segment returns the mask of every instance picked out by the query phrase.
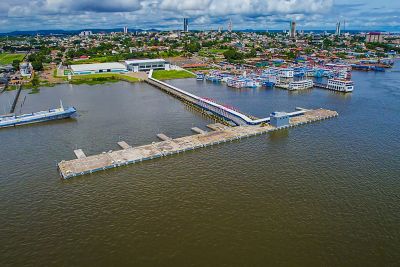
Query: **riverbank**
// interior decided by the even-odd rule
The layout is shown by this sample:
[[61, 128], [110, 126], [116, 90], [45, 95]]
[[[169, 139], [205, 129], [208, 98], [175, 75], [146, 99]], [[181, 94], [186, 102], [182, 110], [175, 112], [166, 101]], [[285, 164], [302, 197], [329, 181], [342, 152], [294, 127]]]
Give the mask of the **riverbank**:
[[[44, 76], [40, 74], [36, 75], [30, 80], [25, 82], [23, 85], [23, 90], [29, 89], [33, 90], [29, 93], [37, 93], [40, 91], [39, 87], [52, 87], [59, 84], [70, 83], [70, 84], [79, 85], [83, 84], [92, 85], [96, 85], [108, 83], [114, 83], [120, 81], [124, 81], [133, 83], [138, 82], [144, 80], [141, 77], [140, 73], [129, 73], [125, 74], [117, 73], [110, 73], [92, 74], [71, 76], [71, 80], [67, 80], [67, 76], [58, 76], [55, 70], [51, 79], [44, 79], [44, 77], [50, 77], [48, 76]], [[188, 71], [184, 70], [160, 70], [153, 72], [153, 77], [160, 80], [182, 79], [191, 78], [195, 78], [195, 75]], [[11, 85], [5, 90], [12, 91], [17, 89], [17, 85]]]
[[[37, 75], [31, 80], [23, 84], [23, 89], [30, 89], [33, 91], [30, 93], [37, 93], [40, 91], [39, 87], [52, 87], [56, 85], [61, 84], [68, 83], [77, 85], [84, 84], [91, 85], [95, 85], [107, 83], [112, 83], [120, 81], [132, 82], [138, 82], [142, 80], [132, 76], [121, 74], [117, 74], [106, 73], [102, 74], [95, 74], [76, 76], [72, 76], [72, 79], [68, 82], [67, 77], [61, 76], [54, 76], [59, 79], [51, 81], [40, 79]], [[12, 91], [18, 89], [17, 85], [11, 85], [7, 87], [6, 91]]]
[[106, 73], [102, 74], [92, 74], [76, 76], [72, 76], [72, 78], [69, 82], [69, 83], [74, 84], [85, 84], [92, 85], [103, 84], [109, 82], [116, 82], [120, 81], [135, 82], [141, 81], [141, 79], [132, 76], [121, 74], [115, 73]]

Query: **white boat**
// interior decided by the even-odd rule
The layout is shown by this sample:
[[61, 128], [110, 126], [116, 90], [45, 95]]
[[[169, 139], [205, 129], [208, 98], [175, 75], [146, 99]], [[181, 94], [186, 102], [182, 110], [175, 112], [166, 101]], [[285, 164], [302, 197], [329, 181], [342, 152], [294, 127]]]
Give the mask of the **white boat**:
[[336, 91], [345, 92], [352, 92], [354, 88], [354, 82], [352, 81], [341, 79], [333, 78], [335, 79], [328, 79], [327, 88], [327, 89]]
[[295, 81], [290, 82], [288, 86], [288, 90], [296, 90], [307, 89], [312, 88], [314, 84], [312, 79], [306, 79], [305, 80]]

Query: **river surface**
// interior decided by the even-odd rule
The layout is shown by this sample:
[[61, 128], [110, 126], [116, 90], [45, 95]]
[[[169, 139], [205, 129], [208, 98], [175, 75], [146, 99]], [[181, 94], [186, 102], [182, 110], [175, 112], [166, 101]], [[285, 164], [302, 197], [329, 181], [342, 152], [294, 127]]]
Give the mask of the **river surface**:
[[[56, 162], [74, 158], [73, 150], [80, 147], [88, 155], [118, 149], [117, 142], [123, 140], [133, 146], [147, 144], [157, 140], [156, 133], [163, 133], [173, 138], [192, 134], [190, 128], [196, 126], [204, 129], [211, 121], [188, 108], [178, 100], [146, 84], [121, 82], [98, 85], [61, 85], [51, 88], [42, 88], [39, 94], [23, 92], [16, 110], [24, 113], [56, 107], [61, 98], [65, 106], [72, 105], [78, 109], [79, 118], [0, 130], [0, 266], [333, 266], [396, 266], [400, 261], [400, 69], [398, 61], [393, 70], [385, 73], [370, 73], [352, 72], [356, 87], [352, 94], [337, 93], [321, 89], [293, 92], [277, 89], [235, 89], [190, 79], [168, 81], [172, 84], [201, 96], [208, 97], [259, 117], [266, 117], [273, 111], [293, 111], [295, 107], [316, 108], [321, 107], [338, 111], [340, 115], [336, 118], [256, 137], [63, 181], [57, 173]], [[0, 95], [0, 111], [7, 110], [16, 92], [6, 92]], [[20, 106], [26, 94], [25, 105]]]

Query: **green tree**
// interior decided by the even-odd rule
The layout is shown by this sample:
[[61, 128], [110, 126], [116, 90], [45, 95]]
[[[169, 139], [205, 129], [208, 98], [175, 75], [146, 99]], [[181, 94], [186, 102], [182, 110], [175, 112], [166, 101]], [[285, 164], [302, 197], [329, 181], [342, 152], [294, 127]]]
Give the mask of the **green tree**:
[[323, 41], [323, 46], [325, 49], [333, 45], [333, 42], [327, 38], [326, 37]]
[[19, 70], [19, 68], [21, 61], [17, 59], [15, 60], [13, 60], [12, 65], [15, 70]]
[[194, 53], [200, 51], [201, 47], [202, 48], [199, 42], [191, 42], [191, 43], [186, 45], [185, 48], [185, 50], [191, 53]]
[[257, 51], [253, 48], [252, 48], [249, 53], [246, 54], [246, 57], [251, 58], [258, 56], [257, 55]]
[[296, 54], [292, 51], [289, 51], [285, 53], [285, 54], [287, 58], [292, 60], [296, 58]]
[[242, 60], [244, 57], [243, 53], [240, 52], [235, 49], [231, 48], [227, 50], [223, 53], [223, 54], [225, 58], [226, 59], [230, 62], [233, 62], [237, 60]]
[[39, 71], [43, 70], [43, 66], [42, 61], [38, 60], [33, 61], [31, 62], [32, 66], [35, 71]]
[[38, 76], [35, 75], [32, 80], [31, 82], [33, 87], [35, 87], [39, 86], [40, 82]]

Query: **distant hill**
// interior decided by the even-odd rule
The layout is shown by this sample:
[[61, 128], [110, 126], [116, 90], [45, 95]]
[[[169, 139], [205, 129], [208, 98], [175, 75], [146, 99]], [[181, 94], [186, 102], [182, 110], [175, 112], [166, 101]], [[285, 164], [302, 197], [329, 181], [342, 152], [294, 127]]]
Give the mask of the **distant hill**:
[[[34, 36], [38, 34], [43, 36], [50, 35], [68, 35], [77, 34], [81, 32], [86, 30], [91, 31], [94, 33], [99, 33], [103, 32], [107, 33], [114, 32], [122, 32], [123, 28], [114, 28], [112, 29], [93, 29], [71, 30], [45, 30], [23, 31], [16, 31], [5, 33], [0, 33], [0, 36], [15, 36], [30, 35]], [[137, 29], [129, 29], [129, 32], [139, 32], [148, 31], [155, 32], [160, 30], [152, 29], [147, 30]]]
[[[86, 30], [91, 31], [94, 33], [99, 33], [122, 32], [124, 28], [115, 28], [111, 29], [91, 29], [69, 30], [45, 30], [23, 31], [16, 31], [5, 33], [0, 33], [0, 36], [30, 36], [28, 35], [34, 36], [38, 34], [43, 36], [52, 35], [74, 35]], [[240, 32], [265, 32], [267, 31], [272, 33], [281, 32], [285, 30], [278, 30], [274, 29], [268, 30], [261, 30], [246, 29], [242, 30], [234, 30]], [[160, 30], [152, 28], [147, 30], [139, 29], [129, 29], [129, 32], [141, 32], [145, 31], [152, 32], [160, 32], [164, 30]], [[304, 32], [308, 32], [321, 33], [325, 32], [325, 30], [304, 30]], [[346, 30], [346, 32], [353, 33], [351, 34], [362, 32], [362, 30]], [[328, 33], [333, 33], [335, 30], [327, 30]], [[369, 30], [365, 32], [372, 31]]]

